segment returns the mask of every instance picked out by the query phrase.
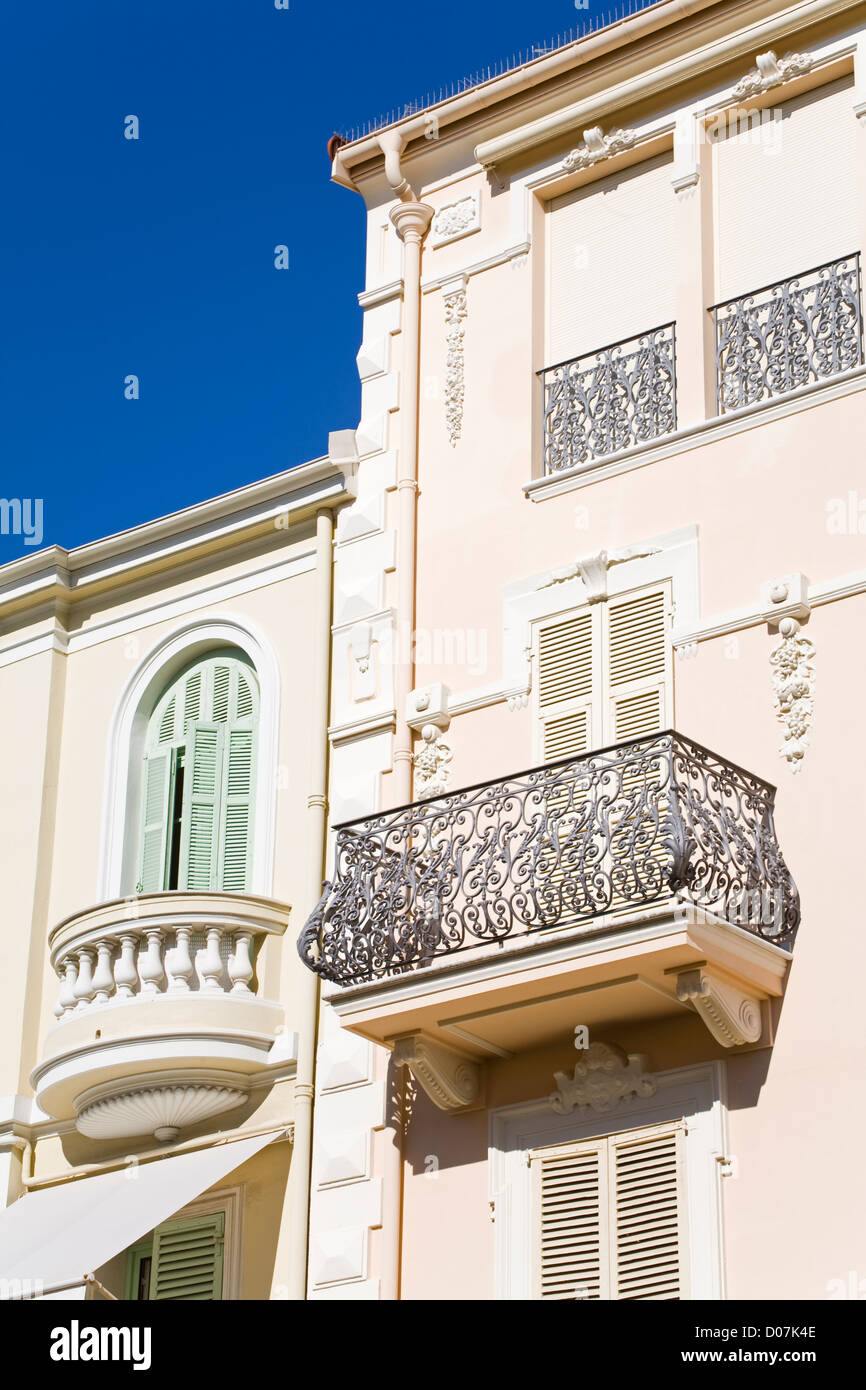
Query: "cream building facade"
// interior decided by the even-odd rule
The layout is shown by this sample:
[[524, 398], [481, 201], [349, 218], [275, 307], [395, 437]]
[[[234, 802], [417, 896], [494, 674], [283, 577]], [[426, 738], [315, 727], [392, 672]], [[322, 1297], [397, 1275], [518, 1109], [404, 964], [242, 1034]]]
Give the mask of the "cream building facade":
[[336, 149], [332, 177], [364, 198], [368, 219], [358, 476], [363, 496], [338, 543], [328, 886], [301, 939], [302, 956], [324, 982], [317, 1085], [309, 1298], [663, 1298], [843, 1298], [866, 1274], [858, 1086], [864, 1043], [859, 1001], [864, 952], [855, 887], [863, 774], [856, 692], [864, 679], [859, 629], [866, 614], [862, 436], [865, 399], [860, 262], [866, 228], [866, 8], [843, 1], [665, 2]]
[[353, 434], [332, 434], [328, 457], [71, 553], [53, 548], [4, 566], [0, 574], [0, 703], [9, 722], [0, 810], [4, 834], [3, 1031], [0, 1134], [0, 1290], [4, 1297], [261, 1299], [304, 1297], [317, 985], [296, 958], [295, 922], [320, 892], [326, 828], [327, 710], [335, 516], [355, 500], [357, 471]]
[[866, 226], [866, 7], [841, 0], [669, 0], [335, 150], [333, 178], [364, 197], [368, 215], [358, 429], [330, 436], [328, 458], [76, 552], [46, 551], [0, 569], [0, 696], [10, 737], [0, 809], [4, 862], [0, 1266], [6, 1296], [372, 1299], [836, 1298], [866, 1275], [857, 1093], [864, 1044], [858, 1004], [863, 951], [854, 892], [862, 776], [857, 700], [864, 659], [855, 635], [866, 611], [865, 511], [859, 454], [865, 387], [860, 261]]

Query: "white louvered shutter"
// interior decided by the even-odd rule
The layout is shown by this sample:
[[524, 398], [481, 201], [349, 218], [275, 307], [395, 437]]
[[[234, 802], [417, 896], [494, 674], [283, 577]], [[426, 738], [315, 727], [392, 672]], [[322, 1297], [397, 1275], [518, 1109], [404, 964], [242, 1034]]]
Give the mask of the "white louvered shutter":
[[172, 752], [170, 747], [156, 750], [146, 757], [144, 765], [139, 862], [136, 887], [136, 892], [149, 893], [162, 891], [165, 886], [167, 843], [172, 777]]
[[684, 1130], [679, 1126], [610, 1137], [609, 1142], [613, 1297], [619, 1300], [677, 1300], [687, 1294], [686, 1211], [684, 1196]]
[[156, 1301], [205, 1301], [222, 1299], [225, 1213], [220, 1213], [167, 1223], [157, 1228], [154, 1234], [150, 1291], [150, 1299]]
[[540, 723], [540, 743], [543, 762], [553, 762], [584, 753], [598, 739], [593, 705], [597, 707], [598, 655], [599, 643], [597, 614], [591, 607], [541, 624], [537, 636], [537, 706]]
[[190, 725], [187, 734], [187, 753], [183, 803], [180, 854], [180, 889], [207, 891], [216, 887], [221, 797], [223, 776], [225, 736], [224, 726], [213, 723], [195, 723]]
[[566, 1300], [583, 1299], [596, 1300], [606, 1297], [609, 1284], [609, 1264], [607, 1230], [607, 1181], [606, 1140], [539, 1151], [532, 1155], [534, 1190], [535, 1226], [538, 1246], [536, 1264], [536, 1296], [543, 1299]]
[[853, 108], [852, 79], [848, 76], [786, 102], [777, 102], [760, 114], [761, 123], [749, 128], [745, 113], [713, 142], [713, 178], [716, 206], [717, 301], [736, 297], [860, 250], [858, 203], [858, 130]]
[[671, 182], [672, 156], [668, 152], [591, 183], [551, 201], [547, 213], [547, 366], [569, 360], [673, 321], [676, 316], [675, 196]]
[[688, 1297], [688, 1255], [684, 1155], [685, 1130], [682, 1122], [534, 1151], [529, 1155], [533, 1181], [534, 1291], [537, 1298], [563, 1300], [669, 1301]]
[[667, 723], [667, 693], [670, 687], [670, 645], [668, 633], [667, 595], [664, 587], [611, 599], [607, 605], [607, 698], [605, 742], [619, 743], [631, 738], [658, 733]]

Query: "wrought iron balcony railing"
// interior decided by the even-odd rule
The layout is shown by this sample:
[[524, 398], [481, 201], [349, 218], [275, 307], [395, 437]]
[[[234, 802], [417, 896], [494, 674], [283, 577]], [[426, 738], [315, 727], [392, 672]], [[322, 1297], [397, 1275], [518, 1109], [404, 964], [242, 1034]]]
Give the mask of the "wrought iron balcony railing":
[[347, 985], [409, 971], [445, 954], [500, 941], [513, 934], [584, 924], [608, 931], [616, 915], [672, 899], [689, 902], [776, 944], [792, 940], [799, 922], [799, 898], [777, 842], [773, 821], [774, 787], [672, 730], [338, 826], [335, 873], [298, 941], [302, 960], [325, 978]]
[[714, 306], [717, 409], [720, 415], [837, 374], [863, 363], [860, 255], [856, 253]]
[[540, 371], [544, 401], [544, 472], [554, 473], [615, 453], [676, 429], [675, 325], [671, 323]]

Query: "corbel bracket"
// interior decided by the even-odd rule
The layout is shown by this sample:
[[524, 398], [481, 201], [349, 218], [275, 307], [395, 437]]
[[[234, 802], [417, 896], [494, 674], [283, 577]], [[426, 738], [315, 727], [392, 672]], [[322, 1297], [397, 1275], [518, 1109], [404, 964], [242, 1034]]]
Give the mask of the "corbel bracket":
[[479, 1099], [481, 1092], [482, 1066], [477, 1060], [466, 1054], [419, 1035], [397, 1039], [394, 1047], [393, 1058], [395, 1065], [407, 1067], [416, 1081], [440, 1110], [453, 1110], [472, 1105]]
[[726, 1047], [758, 1042], [762, 1029], [760, 1001], [738, 986], [703, 968], [680, 973], [677, 978], [677, 996], [681, 1002], [692, 1004], [717, 1042]]

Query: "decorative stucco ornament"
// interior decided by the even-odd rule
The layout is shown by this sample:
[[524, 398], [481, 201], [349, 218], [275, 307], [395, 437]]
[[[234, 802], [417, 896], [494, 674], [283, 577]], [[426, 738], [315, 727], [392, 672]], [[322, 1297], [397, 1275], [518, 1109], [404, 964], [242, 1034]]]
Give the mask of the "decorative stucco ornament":
[[638, 138], [636, 130], [613, 129], [605, 136], [600, 127], [593, 127], [583, 131], [583, 142], [570, 152], [563, 161], [562, 168], [570, 172], [590, 167], [597, 162], [630, 149]]
[[736, 84], [732, 91], [735, 97], [744, 98], [756, 95], [810, 71], [816, 61], [811, 55], [791, 53], [784, 55], [781, 60], [777, 59], [774, 51], [770, 51], [757, 55], [755, 68]]
[[798, 771], [808, 745], [814, 707], [814, 644], [802, 635], [796, 619], [786, 618], [779, 625], [780, 642], [771, 653], [772, 681], [776, 699], [776, 712], [784, 731], [784, 739], [778, 751], [789, 763], [794, 774]]
[[423, 743], [415, 753], [413, 759], [416, 775], [416, 793], [419, 799], [426, 799], [447, 794], [453, 751], [445, 739], [442, 731], [435, 724], [425, 724], [421, 732]]
[[478, 193], [474, 192], [440, 208], [433, 217], [431, 228], [433, 244], [439, 245], [466, 235], [480, 228], [480, 205]]
[[447, 351], [445, 389], [446, 426], [450, 444], [455, 448], [462, 431], [464, 400], [464, 350], [463, 343], [467, 313], [467, 302], [465, 284], [461, 284], [459, 288], [448, 289], [444, 294]]
[[656, 1093], [657, 1085], [655, 1078], [644, 1073], [645, 1059], [641, 1054], [627, 1054], [615, 1044], [593, 1043], [579, 1055], [572, 1078], [562, 1071], [554, 1074], [558, 1089], [549, 1098], [552, 1109], [559, 1114], [569, 1114], [577, 1107], [588, 1107], [599, 1113], [607, 1113], [623, 1102], [628, 1102], [635, 1096], [650, 1097]]

